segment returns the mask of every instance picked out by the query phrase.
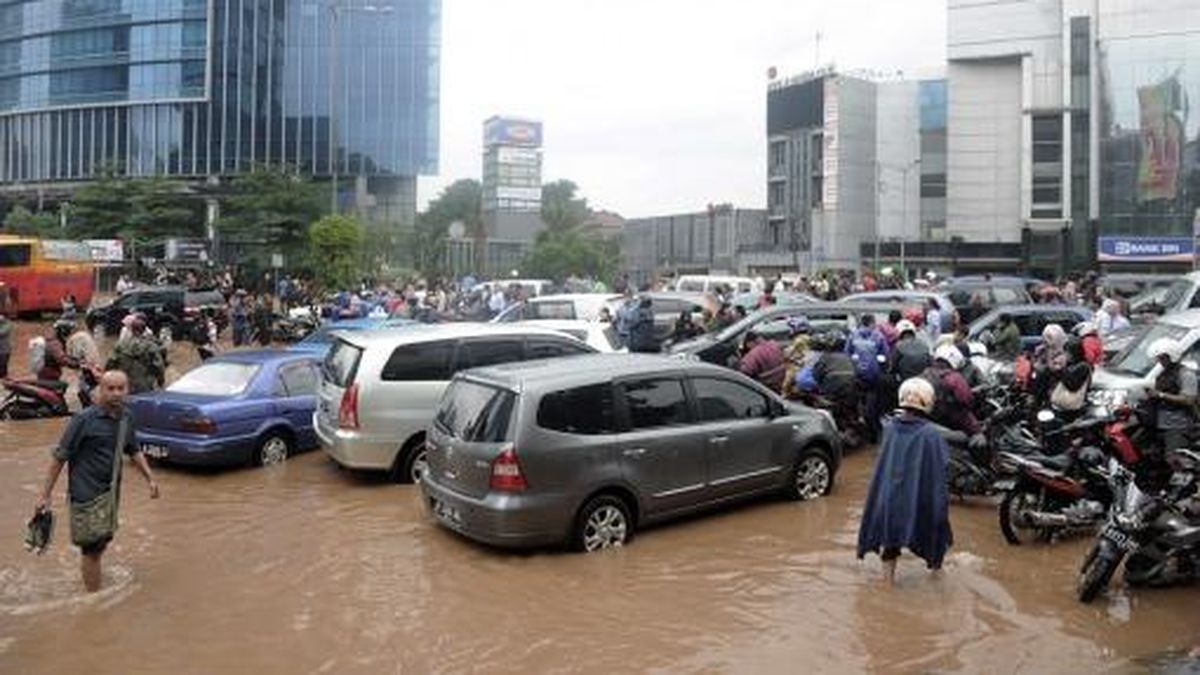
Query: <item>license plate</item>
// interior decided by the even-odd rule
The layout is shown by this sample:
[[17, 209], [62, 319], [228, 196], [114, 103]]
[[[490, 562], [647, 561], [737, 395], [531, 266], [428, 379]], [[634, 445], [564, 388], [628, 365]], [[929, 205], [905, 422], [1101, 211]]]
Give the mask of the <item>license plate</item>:
[[161, 445], [144, 443], [140, 445], [140, 452], [149, 458], [160, 459], [168, 457], [168, 447]]
[[1008, 491], [1014, 489], [1016, 485], [1016, 479], [1010, 480], [1002, 480], [996, 481], [993, 485], [994, 489], [998, 491]]
[[457, 509], [448, 505], [444, 502], [440, 501], [434, 501], [433, 506], [433, 512], [438, 519], [450, 526], [455, 527], [461, 526], [461, 515]]
[[1111, 524], [1107, 524], [1102, 532], [1102, 536], [1119, 547], [1126, 551], [1135, 551], [1138, 547], [1137, 542], [1131, 537]]

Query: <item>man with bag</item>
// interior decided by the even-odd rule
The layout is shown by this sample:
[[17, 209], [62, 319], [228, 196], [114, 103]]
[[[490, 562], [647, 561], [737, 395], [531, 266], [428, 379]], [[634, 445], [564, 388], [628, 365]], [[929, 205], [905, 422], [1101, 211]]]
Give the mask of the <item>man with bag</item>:
[[135, 465], [148, 483], [151, 499], [159, 498], [159, 489], [146, 459], [138, 449], [134, 437], [134, 422], [124, 403], [128, 390], [128, 378], [123, 372], [111, 370], [103, 373], [96, 391], [96, 404], [76, 415], [68, 425], [59, 444], [55, 449], [37, 506], [38, 513], [49, 509], [53, 488], [64, 465], [68, 466], [70, 525], [72, 542], [82, 550], [81, 570], [84, 586], [89, 593], [99, 590], [101, 583], [101, 556], [117, 530], [121, 470], [122, 462], [117, 449], [132, 457]]

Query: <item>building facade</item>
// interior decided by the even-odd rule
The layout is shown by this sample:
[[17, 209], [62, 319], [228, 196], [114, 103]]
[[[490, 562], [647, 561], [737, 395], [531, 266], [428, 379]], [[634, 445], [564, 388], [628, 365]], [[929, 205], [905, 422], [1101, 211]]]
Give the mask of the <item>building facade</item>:
[[17, 199], [32, 193], [68, 194], [72, 186], [108, 170], [127, 176], [168, 176], [212, 184], [260, 165], [289, 165], [320, 179], [339, 178], [339, 203], [379, 222], [410, 226], [416, 215], [416, 176], [437, 172], [439, 131], [440, 0], [382, 0], [372, 3], [349, 0], [44, 0], [0, 2], [0, 192]]
[[768, 90], [768, 224], [770, 251], [774, 264], [807, 274], [826, 268], [855, 269], [879, 260], [889, 242], [915, 242], [942, 236], [945, 230], [946, 87], [943, 79], [904, 80], [889, 76], [843, 74], [829, 68], [771, 83]]
[[1046, 272], [1093, 267], [1097, 260], [1149, 263], [1192, 249], [1200, 213], [1200, 117], [1190, 109], [1200, 98], [1200, 7], [1194, 2], [1175, 0], [1154, 3], [1119, 0], [1014, 0], [988, 3], [949, 0], [949, 112], [947, 229], [953, 238], [1021, 246], [1023, 266]]
[[[629, 273], [631, 281], [638, 285], [647, 284], [665, 275], [676, 274], [717, 274], [732, 273], [770, 276], [795, 269], [773, 253], [767, 258], [763, 254], [778, 250], [777, 229], [769, 224], [766, 211], [759, 209], [741, 209], [728, 205], [715, 205], [699, 212], [625, 220], [621, 243], [623, 269]], [[790, 253], [781, 258], [786, 261]]]

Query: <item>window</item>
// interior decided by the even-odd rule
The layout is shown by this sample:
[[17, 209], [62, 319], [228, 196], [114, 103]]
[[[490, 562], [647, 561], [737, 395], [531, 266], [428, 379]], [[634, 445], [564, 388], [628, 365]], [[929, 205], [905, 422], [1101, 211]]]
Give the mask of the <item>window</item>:
[[343, 340], [338, 340], [328, 353], [323, 364], [323, 375], [328, 381], [338, 387], [347, 387], [354, 379], [363, 350]]
[[1032, 151], [1033, 159], [1032, 184], [1032, 205], [1031, 216], [1035, 218], [1062, 218], [1062, 180], [1063, 120], [1060, 113], [1032, 116]]
[[680, 424], [688, 422], [690, 417], [687, 403], [681, 381], [672, 379], [648, 379], [630, 382], [624, 384], [624, 396], [632, 429], [646, 429]]
[[578, 355], [588, 353], [586, 349], [581, 346], [563, 341], [535, 338], [528, 341], [527, 354], [528, 359], [539, 359]]
[[775, 141], [770, 144], [770, 165], [772, 169], [782, 169], [786, 162], [786, 157], [787, 141]]
[[922, 174], [920, 178], [920, 196], [923, 198], [945, 198], [947, 189], [946, 184], [946, 174]]
[[32, 246], [28, 244], [22, 244], [18, 245], [12, 245], [0, 246], [0, 267], [22, 267], [30, 265], [32, 250]]
[[575, 305], [573, 301], [543, 301], [527, 303], [529, 318], [534, 319], [556, 319], [565, 320], [576, 319]]
[[524, 360], [524, 350], [521, 338], [507, 338], [505, 339], [464, 341], [461, 346], [458, 362], [458, 369], [475, 368]]
[[1009, 288], [1002, 288], [998, 287], [993, 289], [993, 294], [996, 304], [1018, 304], [1021, 300], [1021, 296], [1016, 290]]
[[1014, 320], [1017, 325], [1022, 336], [1031, 337], [1040, 336], [1044, 325], [1042, 321], [1041, 316], [1035, 313], [1029, 314], [1020, 314], [1013, 316]]
[[294, 397], [299, 396], [312, 395], [316, 393], [319, 381], [319, 374], [314, 365], [305, 363], [288, 366], [280, 371], [280, 378], [282, 385], [281, 395]]
[[209, 395], [218, 397], [240, 395], [249, 385], [261, 366], [251, 363], [220, 362], [204, 364], [190, 371], [170, 385], [166, 390], [179, 393]]
[[616, 431], [612, 385], [607, 383], [593, 385], [555, 392], [545, 395], [540, 402], [537, 417], [537, 425], [543, 428], [564, 433], [587, 435], [609, 434]]
[[457, 380], [448, 388], [435, 419], [436, 424], [443, 430], [454, 437], [468, 442], [489, 443], [500, 443], [509, 440], [511, 420], [516, 398], [512, 392], [468, 381]]
[[451, 379], [453, 372], [450, 366], [454, 348], [454, 343], [450, 341], [433, 341], [399, 346], [393, 353], [383, 368], [381, 375], [382, 381], [445, 381]]
[[765, 418], [770, 410], [768, 399], [760, 393], [748, 387], [728, 380], [704, 378], [693, 379], [695, 395], [699, 405], [700, 421], [711, 421]]
[[769, 206], [772, 211], [778, 211], [784, 206], [785, 198], [785, 184], [781, 182], [770, 183], [769, 190]]

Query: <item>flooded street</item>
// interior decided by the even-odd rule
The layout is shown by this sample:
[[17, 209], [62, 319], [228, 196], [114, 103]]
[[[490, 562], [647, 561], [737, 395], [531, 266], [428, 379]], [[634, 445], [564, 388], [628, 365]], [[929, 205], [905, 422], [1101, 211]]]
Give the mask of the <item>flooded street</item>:
[[105, 558], [105, 591], [85, 598], [78, 577], [78, 552], [69, 545], [61, 480], [54, 501], [59, 524], [51, 550], [40, 559], [23, 552], [20, 541], [50, 449], [65, 423], [62, 419], [0, 423], [0, 637], [0, 672], [286, 672], [631, 671], [852, 672], [857, 671], [1075, 672], [1142, 672], [1153, 658], [1200, 643], [1200, 588], [1112, 593], [1087, 607], [1074, 600], [1076, 570], [1089, 543], [1085, 538], [1051, 546], [1009, 547], [1000, 535], [994, 506], [985, 502], [951, 506], [955, 543], [943, 573], [933, 577], [909, 556], [901, 560], [899, 589], [882, 586], [878, 558], [854, 559], [857, 528], [874, 452], [861, 450], [847, 458], [832, 497], [810, 503], [765, 502], [644, 532], [625, 550], [589, 556], [548, 552], [516, 555], [480, 547], [439, 528], [426, 515], [415, 489], [339, 470], [317, 450], [276, 468], [213, 473], [160, 468], [162, 499], [152, 502], [132, 471], [126, 475], [120, 532]]

